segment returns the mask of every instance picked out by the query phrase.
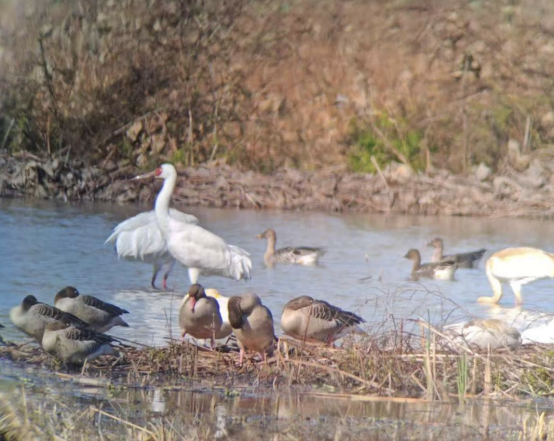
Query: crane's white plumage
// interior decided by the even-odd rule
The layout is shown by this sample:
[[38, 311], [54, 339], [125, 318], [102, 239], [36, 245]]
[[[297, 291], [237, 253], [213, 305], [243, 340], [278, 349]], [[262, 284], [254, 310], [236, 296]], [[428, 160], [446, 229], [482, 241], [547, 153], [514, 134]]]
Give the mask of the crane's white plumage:
[[[163, 287], [167, 290], [167, 279], [176, 261], [168, 251], [167, 244], [162, 234], [158, 225], [155, 211], [143, 212], [118, 224], [106, 241], [106, 243], [115, 243], [115, 247], [118, 257], [129, 260], [140, 260], [147, 263], [153, 264], [154, 268], [151, 284], [155, 289], [155, 281], [158, 273], [162, 270], [163, 278]], [[195, 216], [183, 213], [175, 209], [169, 209], [169, 216], [179, 222], [198, 225], [199, 221]]]
[[155, 208], [158, 226], [167, 244], [167, 248], [171, 256], [188, 268], [189, 276], [191, 284], [197, 283], [199, 275], [215, 275], [232, 278], [237, 280], [250, 278], [252, 265], [248, 252], [236, 246], [226, 244], [223, 239], [199, 226], [178, 220], [170, 214], [169, 207], [170, 199], [177, 181], [177, 172], [172, 164], [164, 164], [153, 172], [139, 178], [153, 175], [157, 178], [164, 179], [164, 184], [157, 198]]

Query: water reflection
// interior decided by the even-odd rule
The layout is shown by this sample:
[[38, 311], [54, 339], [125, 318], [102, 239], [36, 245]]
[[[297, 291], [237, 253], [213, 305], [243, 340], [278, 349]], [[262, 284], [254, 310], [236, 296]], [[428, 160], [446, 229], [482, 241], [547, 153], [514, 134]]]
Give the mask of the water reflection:
[[[194, 426], [202, 428], [202, 434], [211, 433], [215, 439], [246, 439], [250, 437], [257, 439], [271, 439], [272, 435], [287, 434], [291, 437], [320, 435], [322, 439], [345, 439], [371, 433], [392, 433], [398, 430], [401, 437], [406, 428], [424, 433], [431, 431], [447, 431], [445, 439], [491, 432], [519, 431], [523, 421], [537, 414], [537, 410], [512, 406], [508, 407], [498, 403], [469, 403], [462, 406], [455, 404], [432, 403], [418, 400], [391, 401], [359, 397], [355, 399], [342, 399], [326, 394], [317, 395], [290, 390], [286, 393], [253, 389], [245, 389], [231, 396], [218, 390], [213, 393], [198, 391], [177, 391], [157, 389], [151, 391], [129, 391], [116, 396], [117, 400], [134, 404], [134, 415], [140, 414], [135, 423], [145, 423], [154, 415], [160, 416], [178, 427]], [[163, 411], [159, 406], [162, 401]]]

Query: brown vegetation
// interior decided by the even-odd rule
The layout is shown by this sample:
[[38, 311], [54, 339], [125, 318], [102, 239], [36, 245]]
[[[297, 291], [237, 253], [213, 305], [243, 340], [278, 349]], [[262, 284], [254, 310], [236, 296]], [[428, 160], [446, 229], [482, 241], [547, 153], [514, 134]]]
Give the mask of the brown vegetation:
[[[192, 165], [216, 158], [266, 172], [285, 165], [303, 169], [315, 169], [332, 164], [344, 164], [358, 171], [375, 171], [375, 159], [382, 165], [394, 160], [420, 169], [433, 165], [459, 172], [483, 162], [499, 172], [504, 168], [508, 139], [520, 140], [523, 155], [544, 149], [554, 138], [553, 88], [554, 6], [549, 0], [527, 0], [486, 2], [418, 0], [404, 2], [370, 1], [295, 2], [241, 1], [218, 2], [156, 1], [85, 1], [13, 2], [4, 0], [0, 41], [0, 145], [13, 153], [22, 149], [41, 155], [60, 153], [104, 166], [126, 159], [131, 166], [145, 167], [166, 160]], [[517, 165], [523, 169], [529, 165], [528, 158]]]
[[[553, 352], [545, 346], [535, 345], [512, 351], [476, 352], [445, 337], [442, 333], [427, 325], [421, 328], [421, 334], [406, 331], [414, 325], [408, 321], [399, 323], [399, 329], [386, 331], [371, 330], [371, 337], [347, 340], [340, 348], [331, 348], [317, 344], [308, 344], [281, 337], [276, 354], [265, 363], [252, 353], [242, 367], [238, 363], [238, 349], [234, 346], [221, 346], [215, 351], [189, 343], [171, 343], [165, 347], [123, 348], [119, 359], [103, 358], [86, 365], [83, 369], [89, 376], [109, 379], [123, 385], [176, 385], [181, 379], [210, 380], [215, 384], [234, 387], [253, 383], [271, 388], [296, 385], [332, 387], [337, 392], [385, 397], [410, 398], [422, 398], [430, 401], [461, 402], [468, 398], [499, 397], [506, 399], [534, 398], [549, 396], [554, 385]], [[0, 348], [0, 356], [31, 364], [43, 364], [55, 370], [63, 369], [62, 365], [36, 348], [10, 346]]]

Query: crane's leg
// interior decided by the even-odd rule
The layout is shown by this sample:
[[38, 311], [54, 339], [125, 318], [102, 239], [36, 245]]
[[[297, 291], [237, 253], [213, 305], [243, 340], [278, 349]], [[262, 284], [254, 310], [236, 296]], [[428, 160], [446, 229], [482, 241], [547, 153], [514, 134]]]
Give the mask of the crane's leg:
[[163, 263], [164, 274], [162, 284], [164, 290], [168, 290], [167, 284], [167, 280], [169, 276], [169, 275], [173, 269], [176, 261], [175, 259], [172, 259]]
[[159, 263], [160, 262], [155, 262], [153, 266], [153, 275], [151, 280], [151, 284], [152, 288], [157, 289], [155, 285], [155, 281], [159, 272], [161, 267]]
[[240, 366], [242, 366], [245, 353], [245, 352], [244, 348], [240, 348], [239, 363]]
[[191, 285], [197, 283], [200, 274], [200, 270], [196, 268], [189, 268], [188, 271], [190, 283]]

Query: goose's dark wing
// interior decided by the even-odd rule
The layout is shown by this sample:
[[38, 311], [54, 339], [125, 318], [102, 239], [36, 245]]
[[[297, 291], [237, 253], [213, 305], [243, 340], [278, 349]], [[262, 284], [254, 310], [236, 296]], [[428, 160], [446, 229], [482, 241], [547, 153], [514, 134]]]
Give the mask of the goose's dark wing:
[[93, 296], [84, 295], [86, 296], [81, 296], [82, 300], [85, 305], [93, 307], [99, 309], [108, 313], [113, 316], [118, 316], [123, 314], [130, 313], [128, 311], [110, 303], [105, 302]]
[[347, 326], [353, 326], [364, 322], [364, 319], [357, 315], [351, 312], [343, 310], [324, 301], [319, 300], [313, 302], [311, 309], [311, 315], [316, 318], [328, 321], [337, 321], [342, 327]]
[[80, 327], [88, 327], [88, 324], [77, 317], [71, 313], [65, 312], [53, 306], [42, 303], [36, 303], [32, 308], [34, 313], [38, 315], [60, 321]]

